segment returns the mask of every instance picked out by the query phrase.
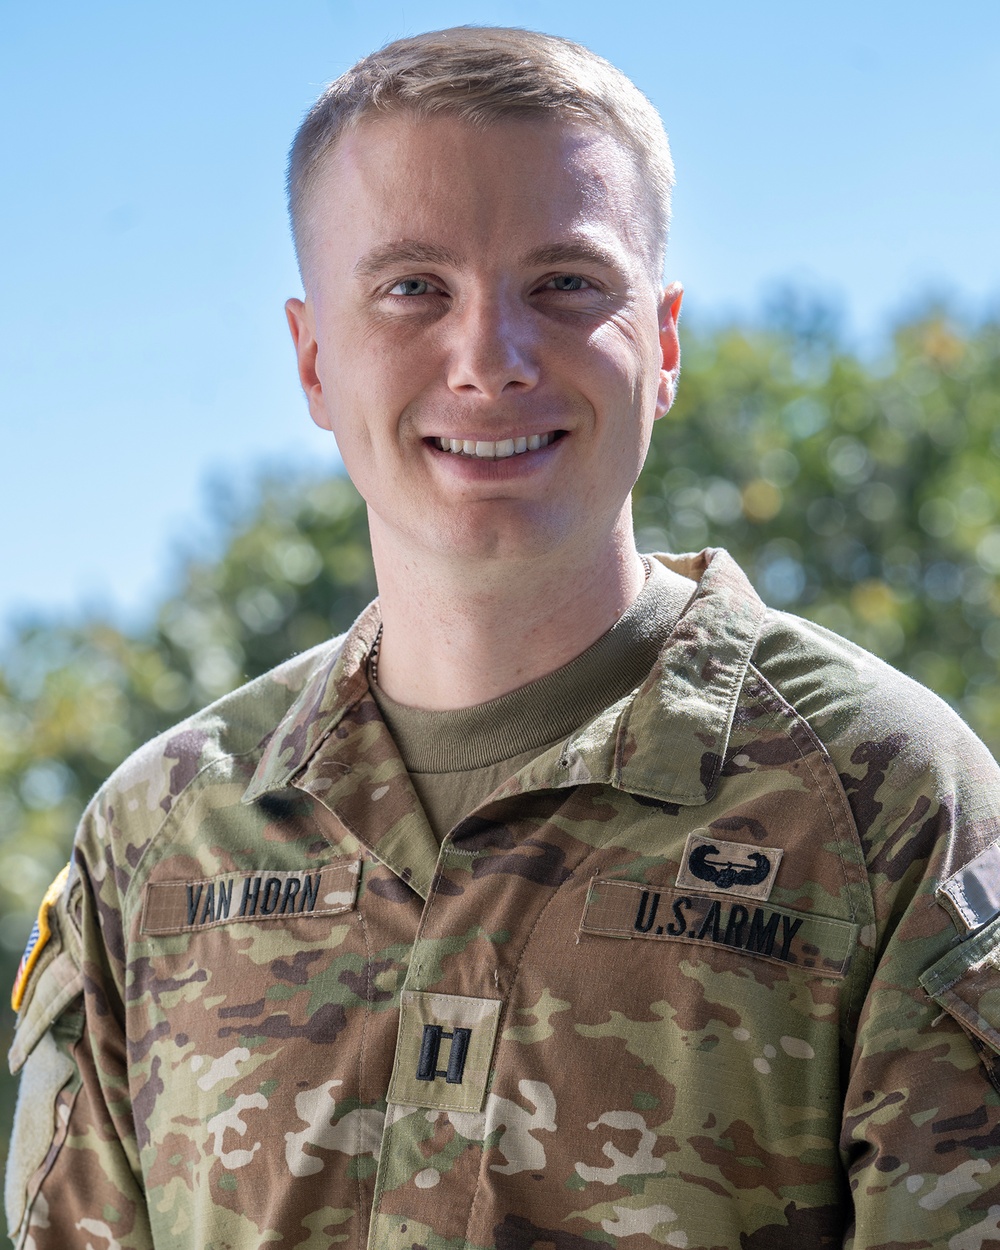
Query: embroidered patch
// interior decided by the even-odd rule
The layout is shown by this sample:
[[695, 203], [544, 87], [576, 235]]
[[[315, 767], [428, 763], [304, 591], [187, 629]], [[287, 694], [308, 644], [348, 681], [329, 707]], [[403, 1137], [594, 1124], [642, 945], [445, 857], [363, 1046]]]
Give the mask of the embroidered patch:
[[501, 1006], [497, 1000], [404, 990], [401, 997], [401, 1009], [396, 1051], [388, 1099], [391, 1103], [446, 1110], [480, 1112], [485, 1098]]
[[190, 881], [153, 882], [146, 886], [141, 926], [141, 933], [157, 935], [195, 931], [224, 924], [251, 921], [286, 920], [292, 917], [331, 915], [352, 910], [356, 901], [360, 863], [356, 860], [307, 871], [275, 871], [261, 870]]
[[723, 893], [761, 900], [767, 900], [773, 887], [783, 851], [779, 849], [757, 847], [713, 838], [709, 829], [691, 833], [688, 838], [676, 884], [678, 888]]
[[50, 912], [64, 889], [70, 868], [68, 863], [48, 888], [41, 903], [37, 918], [32, 929], [14, 981], [11, 997], [12, 1008], [16, 1012], [20, 1011], [31, 975], [38, 963], [40, 957], [52, 934], [50, 919]]
[[640, 883], [600, 879], [591, 882], [581, 924], [581, 933], [620, 938], [636, 938], [719, 946], [747, 955], [801, 968], [822, 976], [842, 977], [846, 972], [858, 940], [859, 927], [850, 922], [798, 912], [782, 907], [746, 906], [734, 900], [691, 894], [676, 889], [647, 887]]

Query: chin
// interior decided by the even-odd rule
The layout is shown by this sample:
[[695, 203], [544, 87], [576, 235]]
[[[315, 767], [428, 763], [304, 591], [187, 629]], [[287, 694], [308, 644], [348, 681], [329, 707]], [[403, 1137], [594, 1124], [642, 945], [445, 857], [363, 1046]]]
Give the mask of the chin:
[[535, 560], [553, 554], [565, 543], [567, 538], [566, 527], [558, 525], [550, 518], [535, 517], [519, 517], [513, 524], [509, 519], [504, 524], [482, 523], [482, 518], [464, 517], [456, 523], [454, 519], [435, 536], [434, 545], [438, 554], [466, 560], [489, 560], [521, 562]]

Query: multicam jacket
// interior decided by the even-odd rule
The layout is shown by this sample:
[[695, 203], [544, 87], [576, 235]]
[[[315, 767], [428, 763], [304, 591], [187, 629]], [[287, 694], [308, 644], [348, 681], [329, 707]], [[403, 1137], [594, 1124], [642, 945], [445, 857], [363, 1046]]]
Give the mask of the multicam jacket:
[[1000, 1245], [1000, 777], [982, 746], [941, 702], [859, 649], [803, 621], [767, 610], [724, 552], [669, 561], [701, 584], [645, 684], [506, 782], [437, 847], [367, 686], [365, 661], [379, 622], [373, 605], [343, 640], [298, 657], [146, 746], [115, 773], [82, 822], [69, 879], [48, 914], [52, 933], [29, 979], [11, 1059], [25, 1074], [7, 1201], [16, 1243], [31, 1248], [413, 1247], [583, 1250], [594, 1245], [780, 1250], [826, 1247], [980, 1250]]

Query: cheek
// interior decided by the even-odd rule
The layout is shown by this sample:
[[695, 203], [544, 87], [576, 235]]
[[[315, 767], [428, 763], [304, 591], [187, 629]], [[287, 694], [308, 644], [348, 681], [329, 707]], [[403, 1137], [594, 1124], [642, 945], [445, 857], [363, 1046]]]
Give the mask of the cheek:
[[325, 357], [325, 379], [342, 404], [363, 410], [401, 410], [425, 382], [436, 355], [435, 345], [429, 337], [403, 333], [400, 326], [377, 326], [363, 329], [351, 324], [346, 324], [330, 336]]
[[653, 402], [659, 377], [659, 361], [656, 340], [637, 332], [635, 325], [624, 318], [614, 317], [595, 329], [588, 343], [588, 372], [617, 405], [628, 404], [643, 407]]
[[328, 353], [317, 370], [321, 381], [325, 404], [337, 442], [346, 461], [348, 447], [363, 445], [370, 441], [369, 426], [385, 405], [384, 370], [366, 366], [365, 360], [338, 344], [338, 350]]

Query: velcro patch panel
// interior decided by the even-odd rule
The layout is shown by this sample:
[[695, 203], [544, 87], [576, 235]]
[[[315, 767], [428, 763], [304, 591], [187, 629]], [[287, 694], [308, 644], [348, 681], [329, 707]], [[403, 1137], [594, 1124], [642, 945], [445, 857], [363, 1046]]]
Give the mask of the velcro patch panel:
[[814, 915], [771, 905], [767, 906], [621, 880], [595, 879], [590, 886], [581, 924], [581, 933], [627, 939], [637, 938], [727, 948], [733, 952], [807, 970], [814, 975], [839, 978], [845, 975], [858, 940], [859, 927], [851, 922]]
[[938, 901], [957, 918], [967, 934], [990, 922], [1000, 911], [1000, 842], [993, 842], [968, 864], [943, 883], [937, 891]]
[[331, 915], [351, 910], [356, 902], [360, 865], [359, 859], [309, 870], [291, 871], [254, 870], [189, 881], [152, 882], [146, 886], [141, 925], [142, 934], [159, 935], [189, 932], [226, 924]]
[[501, 1007], [499, 1000], [404, 990], [401, 997], [401, 1009], [396, 1051], [388, 1098], [390, 1103], [446, 1110], [479, 1112], [484, 1105]]

